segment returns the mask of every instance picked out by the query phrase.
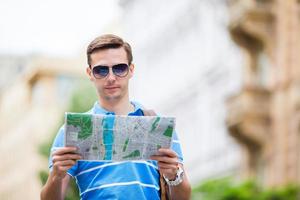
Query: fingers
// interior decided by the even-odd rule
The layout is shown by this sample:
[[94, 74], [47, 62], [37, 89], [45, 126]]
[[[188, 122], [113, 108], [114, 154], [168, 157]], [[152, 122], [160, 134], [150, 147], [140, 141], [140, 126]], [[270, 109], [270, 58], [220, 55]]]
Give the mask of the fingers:
[[177, 159], [177, 155], [176, 152], [171, 149], [161, 148], [158, 150], [158, 154], [160, 155], [164, 155], [170, 157], [174, 157], [172, 158], [176, 157]]
[[151, 159], [158, 161], [158, 166], [160, 171], [168, 177], [174, 178], [175, 175], [176, 177], [176, 172], [178, 168], [179, 162], [177, 155], [173, 150], [169, 149], [165, 149], [161, 148], [158, 152], [159, 155], [155, 155], [151, 156]]
[[61, 178], [63, 178], [66, 174], [67, 170], [68, 170], [77, 163], [75, 162], [83, 157], [77, 153], [76, 154], [77, 148], [75, 147], [63, 147], [56, 150], [52, 153], [53, 171], [52, 170], [53, 176], [55, 176]]
[[60, 169], [58, 168], [62, 167], [71, 167], [77, 162], [73, 160], [65, 160], [63, 161], [59, 161], [53, 164], [53, 167]]
[[152, 155], [150, 158], [159, 162], [162, 162], [163, 163], [177, 165], [178, 163], [178, 158], [176, 152], [174, 152], [174, 151], [170, 149], [160, 148], [157, 155]]
[[53, 162], [61, 161], [66, 160], [78, 160], [82, 158], [79, 154], [69, 154], [59, 155], [53, 154], [52, 159]]
[[52, 159], [53, 163], [58, 162], [56, 161], [72, 160], [76, 160], [81, 159], [81, 157], [80, 155], [76, 153], [77, 148], [75, 147], [64, 147], [60, 148], [56, 150], [52, 153]]
[[178, 161], [177, 157], [172, 157], [174, 158], [165, 156], [158, 155], [154, 155], [150, 157], [150, 158], [159, 162], [171, 164], [176, 165], [178, 164]]
[[150, 157], [152, 159], [158, 161], [158, 163], [159, 171], [170, 180], [172, 180], [176, 177], [177, 169], [178, 171], [179, 162], [177, 154], [173, 150], [169, 149], [161, 148], [160, 150], [159, 148], [157, 155], [154, 155]]
[[59, 148], [55, 150], [52, 154], [52, 155], [56, 154], [54, 155], [62, 155], [68, 153], [76, 153], [77, 148], [75, 147], [61, 147], [63, 148]]
[[178, 165], [176, 164], [171, 164], [162, 162], [158, 162], [159, 169], [167, 169], [165, 170], [169, 169], [176, 170], [178, 169]]
[[59, 164], [61, 166], [71, 166], [75, 164], [77, 162], [74, 160], [62, 160], [64, 161], [60, 161]]
[[[60, 174], [61, 172], [65, 173], [73, 166], [59, 166], [59, 168]], [[65, 175], [64, 173], [63, 175]]]
[[82, 158], [78, 153], [76, 153], [77, 148], [75, 147], [63, 147], [56, 150], [52, 153], [52, 158], [53, 164], [58, 163], [60, 163], [60, 161], [74, 161], [78, 160]]

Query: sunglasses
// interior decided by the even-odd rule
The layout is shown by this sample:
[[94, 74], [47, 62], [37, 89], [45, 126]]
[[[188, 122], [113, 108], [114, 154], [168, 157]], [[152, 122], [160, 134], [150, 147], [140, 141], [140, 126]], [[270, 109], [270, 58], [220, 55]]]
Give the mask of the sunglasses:
[[111, 68], [114, 75], [118, 77], [124, 77], [128, 74], [129, 68], [129, 66], [128, 65], [124, 63], [120, 63], [120, 64], [113, 65], [112, 67], [100, 65], [93, 67], [92, 72], [95, 78], [99, 79], [101, 78], [105, 78], [109, 73], [109, 68]]

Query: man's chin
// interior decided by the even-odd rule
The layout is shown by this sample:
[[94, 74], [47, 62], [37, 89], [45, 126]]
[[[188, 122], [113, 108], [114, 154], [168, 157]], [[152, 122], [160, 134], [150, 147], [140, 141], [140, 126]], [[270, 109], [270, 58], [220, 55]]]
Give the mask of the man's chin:
[[106, 95], [105, 98], [107, 101], [113, 101], [121, 99], [121, 95]]

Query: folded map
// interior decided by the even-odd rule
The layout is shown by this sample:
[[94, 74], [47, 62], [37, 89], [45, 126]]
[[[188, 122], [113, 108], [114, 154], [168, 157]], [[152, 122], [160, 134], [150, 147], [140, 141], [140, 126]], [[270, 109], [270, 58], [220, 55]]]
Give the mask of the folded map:
[[112, 161], [135, 160], [146, 160], [150, 159], [150, 155], [156, 155], [159, 148], [170, 148], [171, 144], [173, 131], [175, 130], [175, 117], [143, 116], [129, 116], [107, 115], [92, 114], [70, 113], [65, 113], [65, 146], [74, 146], [78, 147], [78, 152], [83, 156], [83, 160], [97, 160]]

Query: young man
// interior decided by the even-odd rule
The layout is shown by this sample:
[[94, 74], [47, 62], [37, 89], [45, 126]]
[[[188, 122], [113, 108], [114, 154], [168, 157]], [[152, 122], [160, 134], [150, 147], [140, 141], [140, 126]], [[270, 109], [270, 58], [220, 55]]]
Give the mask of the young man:
[[[81, 156], [75, 153], [76, 147], [64, 147], [63, 143], [64, 139], [64, 130], [63, 126], [59, 131], [54, 141], [49, 161], [50, 172], [47, 182], [41, 192], [41, 200], [51, 199], [55, 200], [64, 199], [65, 194], [71, 177], [75, 178], [80, 192], [81, 199], [146, 199], [160, 199], [161, 190], [160, 183], [160, 173], [167, 183], [167, 192], [170, 199], [189, 199], [191, 191], [190, 186], [183, 168], [181, 148], [176, 133], [173, 134], [172, 149], [159, 149], [158, 155], [153, 155], [149, 161], [135, 161], [113, 162], [89, 161], [80, 160]], [[129, 101], [128, 83], [134, 72], [134, 66], [132, 62], [132, 53], [130, 45], [117, 36], [108, 34], [109, 35], [103, 35], [93, 40], [89, 45], [87, 49], [88, 66], [86, 72], [89, 78], [94, 84], [98, 94], [99, 99], [89, 112], [95, 114], [118, 115], [135, 115], [140, 116], [144, 115], [141, 105], [135, 102]]]

